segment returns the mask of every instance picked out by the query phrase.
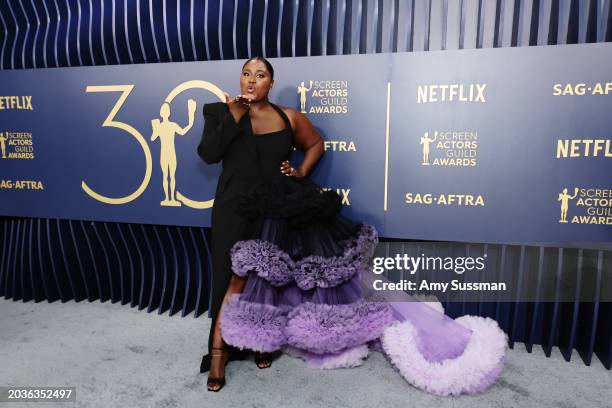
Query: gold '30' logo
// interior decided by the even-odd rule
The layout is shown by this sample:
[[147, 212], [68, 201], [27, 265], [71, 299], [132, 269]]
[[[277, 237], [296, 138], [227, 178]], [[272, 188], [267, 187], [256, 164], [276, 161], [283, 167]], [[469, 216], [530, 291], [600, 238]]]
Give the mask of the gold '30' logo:
[[[161, 146], [160, 155], [160, 164], [162, 168], [165, 199], [159, 203], [163, 206], [179, 206], [184, 204], [192, 208], [203, 209], [212, 207], [214, 199], [203, 201], [197, 201], [189, 199], [175, 189], [176, 154], [174, 148], [174, 133], [184, 134], [193, 126], [195, 107], [195, 100], [188, 100], [189, 118], [189, 124], [183, 129], [175, 123], [168, 121], [170, 110], [170, 103], [181, 93], [189, 89], [203, 89], [211, 92], [221, 100], [225, 102], [225, 97], [221, 89], [209, 82], [200, 80], [192, 80], [181, 83], [171, 91], [165, 99], [160, 112], [162, 120], [152, 119], [152, 133], [151, 140], [155, 141], [159, 137]], [[106, 85], [102, 86], [86, 86], [86, 92], [121, 92], [121, 94], [113, 107], [103, 122], [101, 127], [113, 127], [118, 128], [130, 134], [139, 144], [144, 154], [145, 160], [145, 166], [144, 177], [138, 188], [128, 195], [121, 197], [107, 197], [96, 192], [82, 180], [81, 187], [86, 193], [94, 199], [107, 204], [123, 204], [131, 202], [137, 198], [145, 191], [149, 184], [152, 172], [152, 158], [151, 151], [145, 139], [139, 131], [129, 124], [114, 119], [133, 89], [135, 85]]]

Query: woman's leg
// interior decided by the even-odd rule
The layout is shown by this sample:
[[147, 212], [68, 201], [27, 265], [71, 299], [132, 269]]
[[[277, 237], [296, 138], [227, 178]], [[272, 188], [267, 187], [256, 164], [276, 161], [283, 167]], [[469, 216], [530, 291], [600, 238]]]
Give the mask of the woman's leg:
[[[245, 285], [246, 279], [242, 277], [232, 274], [228, 288], [223, 299], [223, 301], [213, 327], [211, 328], [212, 334], [212, 348], [220, 348], [227, 349], [226, 345], [222, 338], [220, 319], [223, 308], [223, 306], [229, 302], [231, 295], [238, 293], [242, 293]], [[216, 355], [211, 355], [211, 366], [210, 368], [209, 377], [219, 378], [224, 376], [225, 372], [225, 364], [229, 357], [227, 351], [223, 358]], [[216, 383], [208, 387], [214, 390], [220, 388]]]
[[212, 272], [211, 298], [210, 305], [210, 314], [212, 319], [208, 342], [208, 351], [210, 352], [213, 345], [214, 331], [220, 316], [220, 308], [224, 301], [226, 293], [229, 288], [232, 277], [236, 276], [231, 269], [231, 261], [230, 252], [233, 245], [242, 238], [246, 227], [246, 220], [240, 217], [235, 214], [235, 208], [237, 204], [237, 198], [229, 195], [227, 191], [222, 196], [215, 198], [215, 203], [212, 213], [212, 229], [211, 250], [213, 271]]

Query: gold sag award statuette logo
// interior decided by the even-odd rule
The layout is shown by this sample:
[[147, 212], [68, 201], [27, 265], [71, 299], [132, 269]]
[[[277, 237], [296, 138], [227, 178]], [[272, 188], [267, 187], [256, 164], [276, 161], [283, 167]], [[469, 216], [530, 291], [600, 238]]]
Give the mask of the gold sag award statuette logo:
[[[170, 92], [162, 104], [159, 113], [161, 120], [157, 118], [151, 120], [152, 132], [150, 140], [160, 139], [160, 165], [162, 170], [164, 198], [160, 203], [161, 206], [178, 207], [183, 204], [189, 207], [197, 209], [203, 209], [212, 207], [214, 199], [203, 201], [197, 201], [190, 199], [179, 192], [176, 188], [176, 172], [178, 164], [175, 147], [175, 134], [183, 136], [193, 127], [196, 108], [196, 100], [188, 99], [187, 108], [189, 117], [187, 126], [183, 127], [169, 120], [171, 112], [171, 103], [181, 93], [190, 89], [201, 89], [211, 92], [222, 101], [225, 101], [225, 97], [221, 89], [209, 82], [201, 80], [192, 80], [181, 83]], [[134, 85], [105, 85], [103, 86], [86, 86], [86, 92], [122, 92], [115, 104], [103, 122], [101, 127], [112, 127], [120, 129], [131, 135], [138, 143], [143, 152], [145, 163], [144, 175], [141, 184], [131, 193], [122, 197], [108, 197], [95, 192], [85, 181], [81, 181], [81, 187], [89, 196], [98, 201], [109, 204], [124, 204], [135, 200], [145, 191], [150, 182], [152, 171], [152, 158], [151, 151], [145, 139], [137, 129], [124, 122], [113, 120], [134, 88]]]
[[434, 137], [434, 138], [430, 139], [427, 132], [426, 131], [423, 137], [421, 137], [420, 143], [423, 147], [422, 148], [422, 165], [429, 165], [429, 163], [430, 143], [434, 142], [437, 138], [438, 133], [436, 130]]
[[297, 93], [300, 98], [300, 112], [306, 114], [346, 114], [348, 111], [348, 81], [338, 80], [324, 80], [314, 81], [310, 80], [307, 88], [303, 80], [297, 87]]
[[[155, 141], [158, 137], [160, 140], [160, 165], [162, 170], [165, 199], [160, 202], [161, 206], [181, 206], [181, 202], [177, 201], [175, 196], [177, 160], [175, 148], [175, 134], [184, 135], [193, 127], [196, 105], [196, 101], [192, 99], [188, 99], [188, 106], [189, 124], [183, 128], [176, 123], [169, 121], [170, 111], [170, 107], [169, 103], [165, 102], [161, 105], [160, 114], [162, 121], [155, 119], [152, 120], [152, 126], [153, 132], [151, 137], [151, 141]], [[168, 189], [168, 177], [170, 180], [170, 192]]]
[[2, 157], [4, 160], [7, 156], [6, 155], [6, 141], [9, 139], [5, 137], [3, 133], [0, 132], [0, 148]]
[[[564, 188], [558, 195], [557, 201], [560, 202], [560, 218], [558, 222], [562, 223], [604, 225], [612, 225], [612, 188], [608, 189], [592, 188], [581, 188], [575, 187], [572, 195], [568, 192], [568, 188]], [[576, 200], [574, 203], [575, 210], [579, 213], [572, 216], [569, 222], [568, 217], [569, 204], [571, 200]]]
[[[478, 146], [478, 132], [435, 131], [433, 137], [429, 137], [429, 132], [425, 132], [420, 139], [420, 145], [422, 145], [422, 160], [421, 165], [428, 166], [431, 164], [435, 166], [462, 167], [472, 167], [477, 165], [476, 159]], [[430, 144], [434, 144], [435, 150], [443, 153], [443, 157], [435, 157], [430, 164]]]
[[300, 95], [300, 99], [301, 113], [307, 113], [306, 108], [306, 99], [307, 101], [306, 95], [312, 88], [312, 81], [310, 81], [310, 87], [306, 88], [303, 81], [300, 84], [297, 89], [297, 93]]
[[576, 198], [578, 194], [578, 188], [576, 188], [573, 196], [568, 193], [568, 189], [564, 188], [562, 193], [558, 194], [558, 201], [560, 201], [560, 209], [561, 213], [559, 223], [567, 223], [567, 214], [569, 206], [569, 200], [572, 200]]

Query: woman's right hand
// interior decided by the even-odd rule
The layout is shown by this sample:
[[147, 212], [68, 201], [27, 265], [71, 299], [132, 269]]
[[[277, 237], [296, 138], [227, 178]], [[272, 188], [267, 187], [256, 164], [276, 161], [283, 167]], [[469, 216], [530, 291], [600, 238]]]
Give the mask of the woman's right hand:
[[238, 95], [234, 98], [231, 98], [227, 92], [224, 92], [226, 103], [232, 115], [237, 123], [238, 123], [244, 114], [249, 110], [251, 99], [251, 97], [247, 95]]

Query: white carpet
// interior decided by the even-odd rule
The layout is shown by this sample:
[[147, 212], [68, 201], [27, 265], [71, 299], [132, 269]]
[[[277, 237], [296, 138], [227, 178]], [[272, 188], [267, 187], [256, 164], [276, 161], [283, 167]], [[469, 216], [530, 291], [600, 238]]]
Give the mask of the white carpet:
[[612, 399], [612, 371], [606, 370], [596, 358], [591, 367], [585, 366], [575, 353], [570, 363], [564, 361], [556, 348], [551, 358], [546, 358], [540, 347], [535, 345], [533, 354], [526, 353], [523, 344], [516, 344], [499, 382], [484, 394], [457, 398], [443, 398], [430, 395], [407, 384], [380, 353], [372, 352], [361, 368], [322, 371], [309, 368], [302, 361], [285, 355], [276, 360], [271, 368], [260, 371], [251, 360], [230, 363], [226, 370], [227, 385], [218, 394], [206, 391], [206, 375], [199, 373], [200, 358], [206, 346], [210, 320], [204, 316], [197, 318], [151, 314], [117, 304], [103, 303], [24, 303], [0, 299], [0, 386], [76, 386], [77, 403], [0, 403], [8, 407], [138, 407], [284, 407], [402, 407], [488, 407], [610, 407]]

